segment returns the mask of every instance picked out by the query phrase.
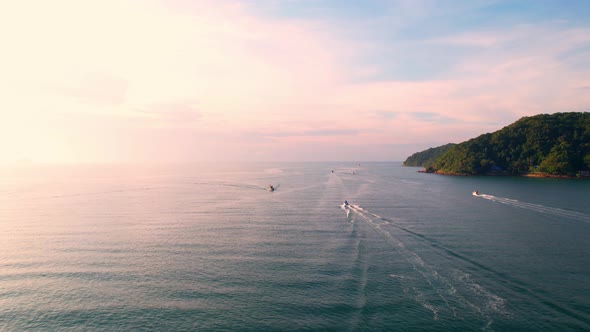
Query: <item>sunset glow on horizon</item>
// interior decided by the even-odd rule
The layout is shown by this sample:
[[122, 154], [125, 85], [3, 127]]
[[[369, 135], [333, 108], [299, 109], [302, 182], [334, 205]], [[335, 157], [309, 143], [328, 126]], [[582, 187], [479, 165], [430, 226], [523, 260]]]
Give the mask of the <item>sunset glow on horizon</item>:
[[43, 163], [116, 162], [267, 161], [399, 161], [420, 150], [452, 142], [457, 143], [487, 132], [494, 132], [524, 116], [546, 113], [590, 111], [590, 4], [586, 1], [551, 2], [541, 1], [390, 1], [374, 0], [358, 2], [332, 0], [262, 1], [114, 0], [92, 1], [60, 0], [44, 2], [26, 0], [1, 3], [0, 32], [3, 53], [0, 62], [0, 164], [26, 160]]

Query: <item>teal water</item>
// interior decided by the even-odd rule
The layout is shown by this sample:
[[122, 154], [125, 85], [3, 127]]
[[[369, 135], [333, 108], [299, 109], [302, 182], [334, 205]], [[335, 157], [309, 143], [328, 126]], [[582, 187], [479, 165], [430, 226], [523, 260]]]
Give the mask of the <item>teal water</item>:
[[[267, 164], [190, 165], [147, 167], [119, 166], [22, 167], [18, 170], [5, 168], [0, 171], [0, 331], [389, 331], [581, 331], [590, 329], [590, 181], [496, 177], [452, 177], [423, 174], [393, 163], [287, 163]], [[280, 186], [274, 193], [265, 189], [270, 183]], [[353, 205], [347, 210], [340, 206], [346, 198]], [[470, 195], [477, 188], [481, 197]]]

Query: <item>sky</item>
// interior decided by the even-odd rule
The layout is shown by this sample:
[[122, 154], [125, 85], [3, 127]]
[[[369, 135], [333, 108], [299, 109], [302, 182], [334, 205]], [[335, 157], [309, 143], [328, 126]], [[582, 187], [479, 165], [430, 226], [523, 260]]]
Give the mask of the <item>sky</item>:
[[150, 163], [217, 161], [402, 161], [414, 152], [452, 142], [457, 143], [505, 127], [522, 117], [545, 113], [590, 111], [590, 1], [503, 0], [444, 1], [422, 0], [95, 0], [0, 0], [0, 163]]

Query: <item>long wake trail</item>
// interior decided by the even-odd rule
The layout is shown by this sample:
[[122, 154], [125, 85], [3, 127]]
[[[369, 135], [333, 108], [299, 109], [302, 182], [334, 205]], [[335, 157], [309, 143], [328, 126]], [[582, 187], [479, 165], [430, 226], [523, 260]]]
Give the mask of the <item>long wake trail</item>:
[[[490, 330], [493, 323], [492, 314], [507, 314], [505, 307], [506, 300], [480, 285], [471, 278], [471, 274], [458, 270], [447, 277], [441, 275], [434, 266], [429, 265], [415, 252], [410, 249], [406, 244], [381, 226], [394, 227], [411, 235], [448, 254], [450, 258], [458, 259], [477, 267], [480, 271], [484, 271], [503, 281], [498, 286], [503, 287], [507, 286], [519, 293], [525, 293], [532, 297], [549, 308], [576, 319], [585, 324], [589, 323], [589, 316], [574, 309], [557, 303], [543, 295], [528, 289], [527, 285], [506, 275], [447, 248], [436, 241], [400, 225], [392, 219], [388, 219], [364, 209], [357, 205], [351, 205], [350, 210], [386, 238], [390, 243], [398, 248], [403, 257], [434, 291], [437, 297], [443, 300], [445, 306], [436, 305], [438, 301], [431, 296], [429, 297], [412, 287], [418, 302], [433, 313], [434, 319], [438, 319], [439, 313], [445, 307], [452, 312], [453, 316], [457, 318], [459, 307], [469, 308], [488, 321], [482, 329]], [[570, 211], [552, 208], [548, 208], [549, 213], [556, 215], [563, 212], [580, 218], [589, 216]], [[544, 206], [527, 203], [524, 207], [539, 209]], [[408, 276], [396, 276], [400, 279], [413, 279]], [[505, 199], [508, 203], [515, 200]]]
[[[387, 219], [364, 209], [357, 205], [353, 205], [350, 209], [358, 216], [365, 221], [373, 228], [386, 238], [388, 242], [395, 246], [400, 252], [404, 259], [427, 285], [433, 291], [430, 294], [425, 292], [419, 287], [415, 285], [408, 285], [404, 290], [406, 293], [411, 291], [414, 295], [414, 299], [421, 305], [432, 312], [434, 320], [439, 320], [441, 312], [449, 312], [454, 318], [461, 317], [460, 306], [469, 308], [484, 318], [486, 322], [483, 329], [489, 329], [493, 321], [486, 309], [463, 296], [458, 291], [454, 284], [447, 278], [443, 276], [432, 266], [424, 261], [420, 255], [413, 251], [403, 242], [386, 230], [381, 227], [383, 225], [393, 225], [393, 221]], [[502, 306], [504, 300], [484, 290], [485, 294], [481, 293], [487, 298], [497, 302], [495, 305], [499, 310]], [[416, 278], [409, 276], [391, 275], [395, 278], [415, 282]]]
[[54, 199], [71, 197], [80, 196], [90, 196], [95, 195], [114, 194], [131, 192], [135, 192], [155, 190], [169, 188], [169, 186], [150, 186], [148, 187], [128, 188], [122, 189], [118, 189], [103, 191], [87, 192], [83, 192], [64, 194], [55, 195], [37, 196], [31, 197], [28, 199]]
[[585, 222], [590, 223], [590, 215], [574, 211], [566, 210], [558, 208], [553, 207], [549, 207], [537, 204], [530, 203], [508, 198], [485, 194], [481, 194], [474, 197], [478, 197], [510, 206], [516, 207], [552, 216], [560, 218], [566, 218]]

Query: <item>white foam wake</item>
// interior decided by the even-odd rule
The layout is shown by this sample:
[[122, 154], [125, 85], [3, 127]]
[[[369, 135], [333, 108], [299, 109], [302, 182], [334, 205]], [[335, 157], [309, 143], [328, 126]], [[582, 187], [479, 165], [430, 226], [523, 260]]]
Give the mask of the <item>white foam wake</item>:
[[533, 211], [539, 213], [547, 214], [553, 216], [563, 218], [567, 218], [586, 222], [590, 222], [590, 215], [574, 211], [566, 210], [558, 208], [545, 206], [542, 205], [524, 202], [514, 199], [499, 197], [493, 195], [483, 194], [474, 197], [477, 197], [489, 200], [503, 204], [511, 206], [525, 209]]
[[[465, 314], [462, 310], [466, 309], [479, 315], [485, 320], [483, 330], [489, 330], [493, 322], [492, 315], [504, 311], [505, 300], [470, 279], [465, 277], [463, 272], [460, 277], [453, 275], [443, 276], [435, 265], [430, 264], [421, 257], [412, 245], [408, 245], [388, 227], [393, 226], [412, 234], [416, 233], [396, 224], [396, 222], [369, 211], [357, 205], [351, 205], [349, 208], [355, 216], [363, 220], [382, 235], [397, 249], [401, 256], [412, 268], [414, 275], [391, 274], [390, 276], [408, 285], [404, 286], [404, 292], [413, 294], [415, 301], [432, 312], [434, 320], [438, 320], [441, 314], [449, 314], [455, 317], [461, 317]], [[421, 282], [432, 291], [424, 292], [421, 286], [417, 286]]]

